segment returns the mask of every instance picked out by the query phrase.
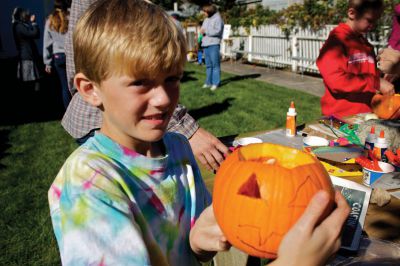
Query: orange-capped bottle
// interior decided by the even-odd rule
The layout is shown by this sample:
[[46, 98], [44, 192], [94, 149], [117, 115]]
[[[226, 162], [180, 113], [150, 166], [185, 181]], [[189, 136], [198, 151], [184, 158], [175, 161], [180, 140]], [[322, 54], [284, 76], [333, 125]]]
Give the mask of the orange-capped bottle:
[[286, 124], [286, 136], [290, 137], [294, 137], [296, 134], [296, 115], [297, 115], [293, 101], [291, 101], [290, 107], [287, 113]]
[[386, 149], [387, 151], [388, 145], [388, 144], [385, 138], [384, 131], [382, 130], [381, 129], [380, 133], [379, 137], [378, 137], [373, 149], [373, 154], [375, 157], [376, 158], [381, 161], [387, 162], [387, 158], [385, 154]]
[[373, 125], [370, 130], [370, 132], [366, 138], [365, 141], [364, 149], [366, 150], [370, 150], [372, 151], [374, 147], [374, 145], [377, 140], [375, 133], [375, 128]]

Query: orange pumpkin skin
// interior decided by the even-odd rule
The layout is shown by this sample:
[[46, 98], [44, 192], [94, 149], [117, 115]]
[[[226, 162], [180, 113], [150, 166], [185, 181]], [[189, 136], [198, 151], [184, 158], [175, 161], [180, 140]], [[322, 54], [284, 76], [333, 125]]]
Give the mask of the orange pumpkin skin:
[[[327, 217], [334, 205], [334, 189], [328, 174], [320, 162], [313, 156], [292, 148], [274, 144], [260, 143], [241, 147], [228, 156], [222, 164], [216, 174], [213, 192], [213, 206], [216, 219], [224, 234], [232, 245], [253, 256], [265, 258], [276, 258], [279, 245], [283, 237], [303, 213], [311, 198], [320, 190], [326, 190], [331, 195], [331, 203], [323, 217]], [[272, 165], [264, 162], [271, 158], [275, 158], [276, 162]]]
[[371, 106], [373, 111], [379, 118], [384, 119], [396, 119], [400, 118], [400, 94], [397, 94], [389, 96], [389, 95], [385, 96], [380, 94], [375, 94], [377, 95], [374, 95], [371, 101]]

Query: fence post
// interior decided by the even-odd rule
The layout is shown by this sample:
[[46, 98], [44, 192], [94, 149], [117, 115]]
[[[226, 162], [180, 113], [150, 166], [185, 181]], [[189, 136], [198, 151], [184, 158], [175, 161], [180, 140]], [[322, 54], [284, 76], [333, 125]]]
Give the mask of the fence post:
[[[291, 41], [291, 45], [292, 57], [297, 57], [298, 55], [298, 45], [297, 36], [292, 36]], [[293, 58], [291, 63], [292, 71], [293, 72], [297, 72], [297, 70], [298, 60], [293, 60]]]
[[248, 37], [248, 61], [251, 62], [252, 62], [252, 55], [253, 47], [252, 43], [253, 41], [253, 37], [251, 33]]

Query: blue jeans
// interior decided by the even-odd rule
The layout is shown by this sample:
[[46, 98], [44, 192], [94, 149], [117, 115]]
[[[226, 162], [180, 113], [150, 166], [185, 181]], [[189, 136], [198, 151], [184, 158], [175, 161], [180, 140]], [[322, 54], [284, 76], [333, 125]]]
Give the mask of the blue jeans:
[[197, 53], [198, 64], [202, 64], [203, 56], [203, 50], [201, 49], [199, 49]]
[[220, 46], [219, 44], [217, 45], [212, 45], [204, 48], [205, 55], [206, 71], [206, 83], [204, 84], [210, 85], [214, 85], [218, 86], [220, 83]]
[[54, 65], [61, 84], [62, 92], [62, 97], [65, 110], [66, 108], [67, 110], [68, 105], [71, 100], [71, 95], [68, 88], [67, 78], [66, 71], [66, 58], [64, 53], [57, 53], [53, 55], [54, 61]]

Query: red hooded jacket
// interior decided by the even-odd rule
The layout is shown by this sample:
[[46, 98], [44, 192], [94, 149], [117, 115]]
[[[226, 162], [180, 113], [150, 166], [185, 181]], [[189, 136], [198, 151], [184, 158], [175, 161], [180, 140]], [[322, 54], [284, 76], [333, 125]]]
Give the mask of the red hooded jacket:
[[373, 47], [362, 35], [356, 33], [346, 23], [341, 23], [334, 29], [330, 33], [328, 38], [321, 49], [316, 63], [323, 78], [325, 86], [325, 93], [321, 99], [321, 107], [323, 115], [334, 115], [341, 117], [360, 113], [371, 112], [370, 103], [373, 96], [380, 87], [380, 75], [376, 67], [375, 55]]

